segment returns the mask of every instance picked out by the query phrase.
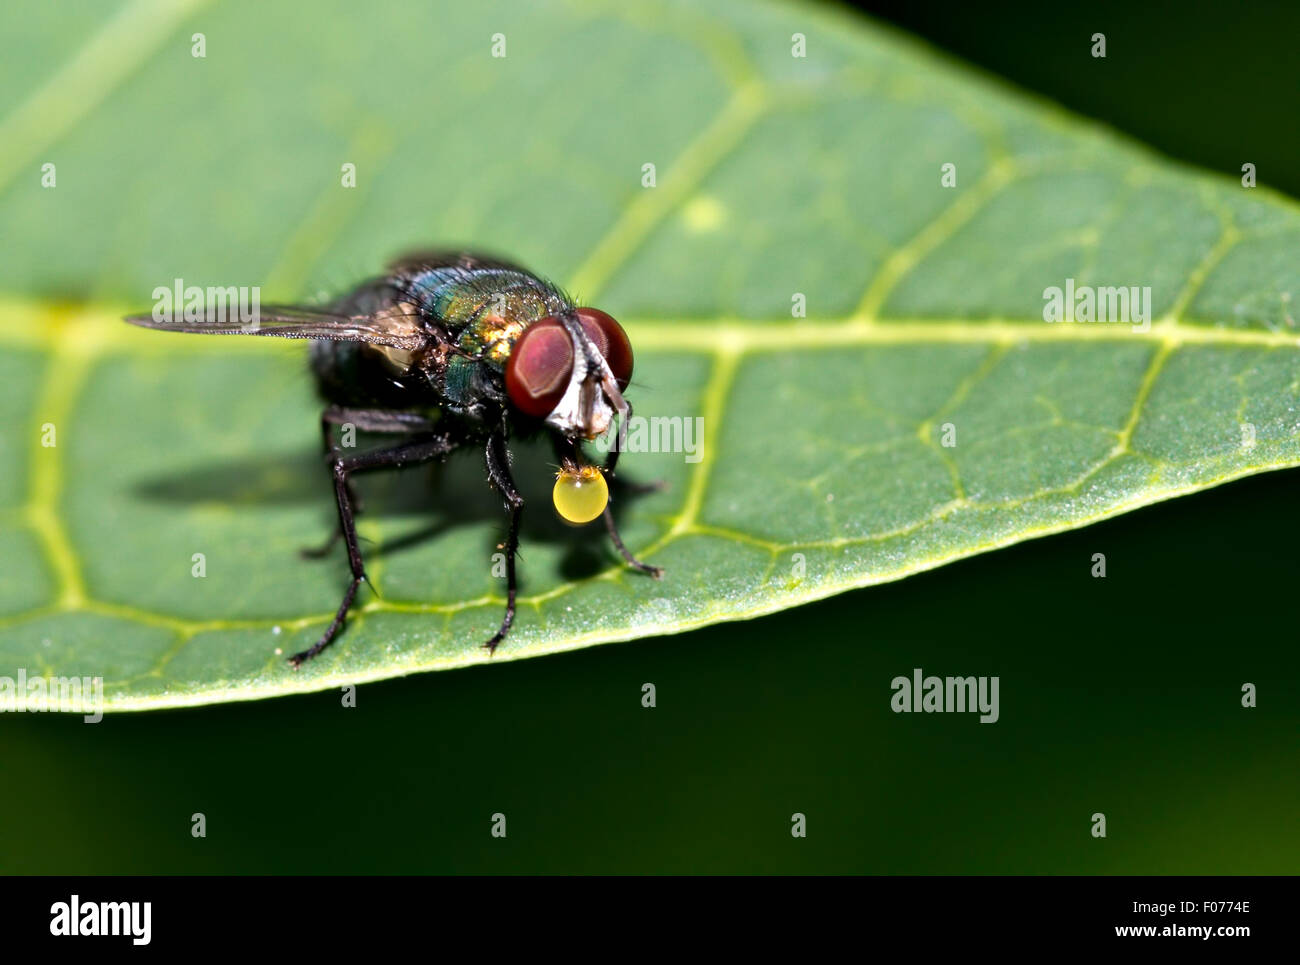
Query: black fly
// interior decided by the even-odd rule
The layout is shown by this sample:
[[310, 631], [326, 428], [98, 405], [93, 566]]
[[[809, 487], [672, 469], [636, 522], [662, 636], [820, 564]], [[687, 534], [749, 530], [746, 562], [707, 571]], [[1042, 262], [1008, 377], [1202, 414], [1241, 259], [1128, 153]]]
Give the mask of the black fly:
[[[346, 545], [352, 577], [335, 617], [315, 645], [289, 658], [294, 667], [315, 656], [336, 638], [366, 576], [354, 524], [355, 502], [349, 478], [357, 472], [429, 463], [468, 445], [483, 446], [489, 480], [504, 498], [508, 519], [505, 553], [508, 594], [503, 623], [484, 646], [492, 652], [510, 631], [516, 607], [516, 558], [523, 501], [511, 477], [508, 441], [515, 433], [541, 428], [550, 434], [562, 467], [553, 493], [557, 511], [575, 523], [602, 516], [615, 547], [631, 566], [659, 578], [663, 570], [633, 558], [619, 537], [608, 502], [606, 478], [612, 476], [621, 446], [612, 445], [603, 467], [585, 463], [580, 443], [608, 432], [616, 418], [625, 426], [632, 410], [622, 395], [632, 374], [633, 354], [626, 333], [612, 317], [596, 309], [580, 307], [554, 285], [511, 263], [467, 254], [428, 253], [409, 256], [391, 264], [388, 274], [364, 283], [323, 310], [285, 305], [262, 308], [251, 321], [167, 312], [126, 318], [132, 324], [164, 330], [208, 334], [241, 334], [311, 339], [310, 364], [325, 406], [320, 425], [338, 509], [339, 531]], [[396, 445], [348, 456], [334, 442], [335, 425], [404, 437]]]

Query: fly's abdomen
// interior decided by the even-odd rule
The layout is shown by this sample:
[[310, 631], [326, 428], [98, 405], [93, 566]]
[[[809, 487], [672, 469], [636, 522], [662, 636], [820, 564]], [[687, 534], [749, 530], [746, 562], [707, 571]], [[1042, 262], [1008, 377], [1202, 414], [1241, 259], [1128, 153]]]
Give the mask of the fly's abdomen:
[[[428, 381], [422, 373], [413, 369], [411, 352], [389, 346], [314, 338], [310, 344], [309, 360], [319, 393], [326, 402], [345, 407], [410, 408], [429, 404]], [[380, 317], [399, 303], [403, 291], [389, 279], [383, 278], [365, 283], [335, 302], [331, 309], [342, 315]]]
[[399, 371], [381, 350], [364, 344], [315, 339], [310, 342], [310, 366], [316, 381], [318, 392], [324, 401], [338, 406], [366, 408], [414, 408], [428, 404], [427, 381], [420, 371]]

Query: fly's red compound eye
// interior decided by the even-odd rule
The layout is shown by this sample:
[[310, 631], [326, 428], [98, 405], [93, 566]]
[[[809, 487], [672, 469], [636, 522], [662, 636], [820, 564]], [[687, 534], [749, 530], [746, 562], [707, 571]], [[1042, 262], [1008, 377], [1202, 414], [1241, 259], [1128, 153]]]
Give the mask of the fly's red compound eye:
[[605, 359], [621, 391], [627, 388], [633, 369], [633, 355], [629, 339], [621, 325], [607, 313], [593, 308], [577, 308], [576, 313], [587, 335]]
[[574, 358], [572, 340], [561, 322], [554, 317], [548, 317], [531, 324], [516, 340], [506, 367], [506, 389], [512, 403], [524, 414], [544, 419], [557, 407], [567, 388], [572, 374]]

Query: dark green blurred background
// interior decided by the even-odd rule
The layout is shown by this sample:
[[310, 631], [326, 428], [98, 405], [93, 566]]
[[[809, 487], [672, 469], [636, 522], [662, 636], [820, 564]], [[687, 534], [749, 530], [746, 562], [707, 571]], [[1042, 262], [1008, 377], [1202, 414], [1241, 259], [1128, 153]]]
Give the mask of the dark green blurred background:
[[[770, 618], [578, 653], [362, 687], [356, 709], [343, 709], [337, 692], [244, 705], [115, 717], [89, 728], [73, 717], [13, 715], [0, 727], [0, 870], [7, 872], [512, 872], [579, 871], [1293, 873], [1300, 867], [1299, 672], [1292, 607], [1300, 532], [1295, 473], [1275, 473]], [[898, 3], [884, 15], [974, 63], [1125, 131], [1175, 157], [1233, 174], [1252, 160], [1263, 183], [1300, 196], [1300, 87], [1293, 74], [1300, 8], [1195, 4], [1164, 12], [1128, 3], [1095, 3], [1079, 14], [1033, 3], [918, 8]], [[981, 726], [972, 715], [893, 715], [889, 680], [918, 666], [939, 674], [1001, 675], [1001, 721]], [[1104, 70], [1089, 69], [1086, 38], [1100, 29], [1109, 39]], [[1259, 708], [1240, 708], [1242, 682], [1258, 685]], [[190, 814], [207, 815], [208, 838], [190, 838]], [[1107, 814], [1108, 838], [1089, 836], [1092, 812]], [[790, 837], [791, 813], [807, 814], [808, 838]], [[490, 837], [490, 816], [505, 812], [510, 836]], [[1089, 576], [1094, 552], [1107, 554], [1108, 578]], [[641, 684], [657, 685], [658, 708], [641, 708]]]

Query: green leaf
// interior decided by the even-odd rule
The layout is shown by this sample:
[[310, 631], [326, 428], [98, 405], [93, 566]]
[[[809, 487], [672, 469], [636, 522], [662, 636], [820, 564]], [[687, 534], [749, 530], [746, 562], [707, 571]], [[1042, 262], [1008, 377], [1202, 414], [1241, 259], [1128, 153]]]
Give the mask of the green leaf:
[[[669, 451], [626, 454], [627, 474], [669, 488], [620, 505], [624, 538], [637, 553], [668, 569], [660, 583], [623, 570], [597, 528], [567, 529], [552, 519], [546, 451], [521, 446], [515, 471], [527, 498], [519, 621], [493, 663], [744, 618], [911, 573], [1300, 460], [1294, 292], [1300, 287], [1300, 218], [1294, 203], [1230, 177], [1189, 172], [845, 14], [735, 3], [391, 5], [381, 16], [362, 4], [312, 5], [310, 18], [246, 5], [132, 3], [74, 31], [33, 29], [32, 10], [3, 12], [12, 55], [0, 62], [0, 218], [12, 243], [0, 265], [0, 391], [6, 416], [0, 477], [0, 673], [102, 675], [109, 708], [138, 709], [256, 698], [490, 661], [479, 646], [501, 618], [503, 587], [489, 567], [503, 521], [477, 458], [459, 458], [440, 471], [363, 478], [365, 550], [376, 585], [335, 647], [296, 673], [282, 659], [319, 635], [344, 589], [345, 561], [300, 562], [295, 550], [326, 537], [334, 520], [317, 450], [316, 409], [300, 346], [136, 332], [117, 317], [149, 306], [158, 284], [263, 285], [267, 301], [341, 289], [408, 247], [459, 244], [507, 253], [626, 321], [637, 351], [637, 414], [704, 420], [699, 462]], [[1151, 325], [1044, 323], [1045, 288], [1077, 285], [1150, 287]], [[340, 184], [345, 163], [356, 164], [357, 187]], [[44, 163], [55, 164], [57, 186], [41, 187]], [[792, 57], [792, 35], [805, 35], [807, 57]], [[956, 187], [941, 185], [942, 165], [955, 164]], [[191, 56], [194, 34], [205, 34], [206, 58]], [[505, 35], [506, 57], [491, 56], [494, 34]]]

